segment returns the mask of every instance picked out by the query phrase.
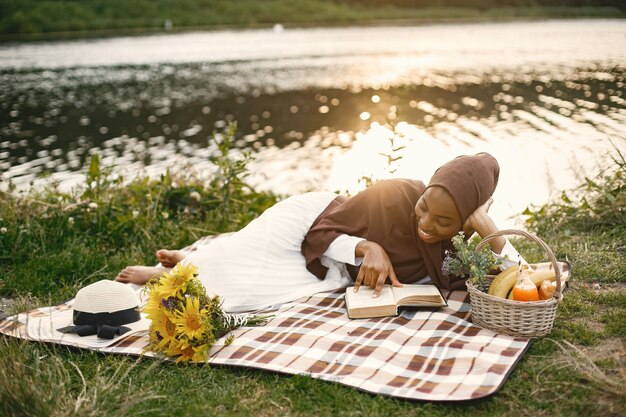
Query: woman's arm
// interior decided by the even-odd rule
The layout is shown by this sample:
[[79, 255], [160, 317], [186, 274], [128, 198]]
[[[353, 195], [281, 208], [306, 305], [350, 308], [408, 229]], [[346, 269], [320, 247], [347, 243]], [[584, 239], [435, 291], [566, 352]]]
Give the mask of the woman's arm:
[[[483, 238], [499, 230], [491, 218], [488, 216], [487, 211], [492, 202], [492, 198], [478, 209], [469, 217], [464, 225], [464, 231], [467, 237], [475, 231]], [[523, 258], [504, 236], [499, 236], [489, 242], [495, 257], [503, 260], [503, 264], [499, 267], [503, 270], [520, 262], [525, 265], [528, 265], [527, 261]]]
[[[487, 202], [473, 212], [466, 221], [463, 228], [467, 235], [469, 236], [468, 231], [475, 231], [483, 238], [499, 230], [493, 221], [488, 215], [487, 212], [493, 201], [491, 197]], [[506, 239], [502, 236], [501, 236], [489, 241], [489, 243], [494, 253], [500, 254], [506, 243]]]

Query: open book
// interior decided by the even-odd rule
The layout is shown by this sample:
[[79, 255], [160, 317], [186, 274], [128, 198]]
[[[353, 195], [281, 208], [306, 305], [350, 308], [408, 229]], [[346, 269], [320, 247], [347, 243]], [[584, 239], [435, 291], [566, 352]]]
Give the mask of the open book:
[[404, 284], [404, 287], [394, 287], [390, 285], [385, 285], [376, 299], [372, 297], [374, 290], [362, 285], [357, 293], [354, 292], [354, 287], [347, 287], [345, 295], [346, 306], [349, 318], [362, 318], [381, 317], [397, 315], [399, 306], [439, 307], [448, 305], [438, 289], [435, 285], [410, 285]]

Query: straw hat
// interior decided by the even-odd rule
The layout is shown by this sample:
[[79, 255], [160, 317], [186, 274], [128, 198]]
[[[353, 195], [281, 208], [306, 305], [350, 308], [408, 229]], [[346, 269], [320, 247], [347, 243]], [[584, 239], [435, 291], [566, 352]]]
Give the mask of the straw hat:
[[78, 291], [74, 300], [72, 309], [64, 310], [52, 310], [51, 314], [38, 317], [29, 317], [26, 328], [29, 337], [35, 340], [68, 344], [80, 347], [90, 347], [95, 348], [108, 346], [131, 334], [148, 330], [149, 322], [139, 311], [140, 300], [131, 286], [119, 282], [107, 280], [101, 280], [85, 287]]

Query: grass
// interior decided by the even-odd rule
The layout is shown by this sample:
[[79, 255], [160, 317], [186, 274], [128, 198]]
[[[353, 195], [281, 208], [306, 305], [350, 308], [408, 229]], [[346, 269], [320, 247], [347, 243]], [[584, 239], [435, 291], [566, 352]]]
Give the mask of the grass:
[[261, 2], [253, 0], [226, 1], [222, 0], [135, 0], [131, 2], [120, 0], [89, 0], [77, 2], [50, 0], [0, 0], [0, 39], [43, 39], [54, 37], [101, 36], [107, 34], [131, 33], [135, 31], [164, 31], [165, 22], [170, 21], [174, 30], [266, 26], [278, 23], [294, 26], [299, 25], [325, 25], [395, 21], [416, 23], [449, 20], [480, 20], [526, 18], [624, 17], [625, 11], [618, 1], [580, 1], [575, 7], [563, 6], [559, 1], [543, 0], [539, 6], [537, 2], [520, 0], [504, 4], [488, 0], [469, 3], [450, 0], [441, 0], [435, 3], [423, 3], [408, 1], [389, 2], [322, 0], [269, 0]]
[[[528, 225], [556, 249], [558, 258], [571, 260], [575, 277], [558, 310], [554, 329], [550, 336], [536, 340], [499, 393], [490, 398], [457, 404], [417, 402], [367, 394], [348, 387], [301, 376], [288, 376], [252, 369], [215, 366], [178, 366], [153, 360], [100, 354], [90, 351], [0, 337], [0, 416], [111, 416], [282, 415], [305, 416], [331, 415], [406, 416], [570, 416], [589, 415], [618, 416], [626, 412], [626, 267], [621, 250], [626, 238], [624, 209], [626, 166], [618, 151], [612, 169], [593, 180], [595, 186], [567, 192], [569, 199], [527, 209]], [[275, 196], [245, 187], [246, 157], [232, 155], [228, 149], [232, 131], [220, 136], [221, 153], [215, 161], [220, 168], [209, 184], [201, 182], [188, 169], [170, 173], [159, 179], [117, 179], [99, 166], [97, 158], [93, 160], [85, 187], [70, 194], [59, 193], [52, 185], [48, 190], [20, 195], [9, 191], [0, 201], [0, 243], [0, 296], [15, 298], [13, 313], [66, 300], [82, 285], [104, 278], [112, 278], [125, 264], [154, 263], [153, 250], [160, 246], [185, 246], [204, 234], [238, 229], [277, 200]], [[545, 256], [529, 242], [515, 242], [530, 260], [545, 260]]]

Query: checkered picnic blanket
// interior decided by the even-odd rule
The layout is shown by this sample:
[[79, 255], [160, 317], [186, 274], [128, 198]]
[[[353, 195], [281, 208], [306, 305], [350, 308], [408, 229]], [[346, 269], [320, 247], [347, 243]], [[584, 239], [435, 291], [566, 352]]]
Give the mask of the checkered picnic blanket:
[[[403, 398], [436, 401], [456, 401], [480, 398], [496, 393], [530, 345], [529, 339], [504, 336], [477, 327], [468, 321], [470, 308], [468, 294], [464, 291], [443, 292], [449, 306], [435, 310], [405, 309], [396, 317], [351, 320], [347, 316], [343, 297], [344, 291], [338, 291], [314, 295], [283, 305], [272, 313], [276, 315], [264, 326], [239, 328], [233, 332], [235, 339], [229, 346], [225, 345], [225, 336], [211, 348], [209, 363], [257, 368], [289, 374], [298, 374], [351, 386], [363, 391]], [[110, 346], [97, 349], [102, 352], [140, 356], [148, 341], [147, 333], [135, 333]], [[0, 322], [0, 333], [29, 340], [24, 323], [24, 315], [17, 315]], [[40, 308], [27, 313], [31, 317], [48, 315], [55, 311], [71, 308], [73, 300], [58, 306]], [[186, 249], [192, 250], [205, 239]]]

